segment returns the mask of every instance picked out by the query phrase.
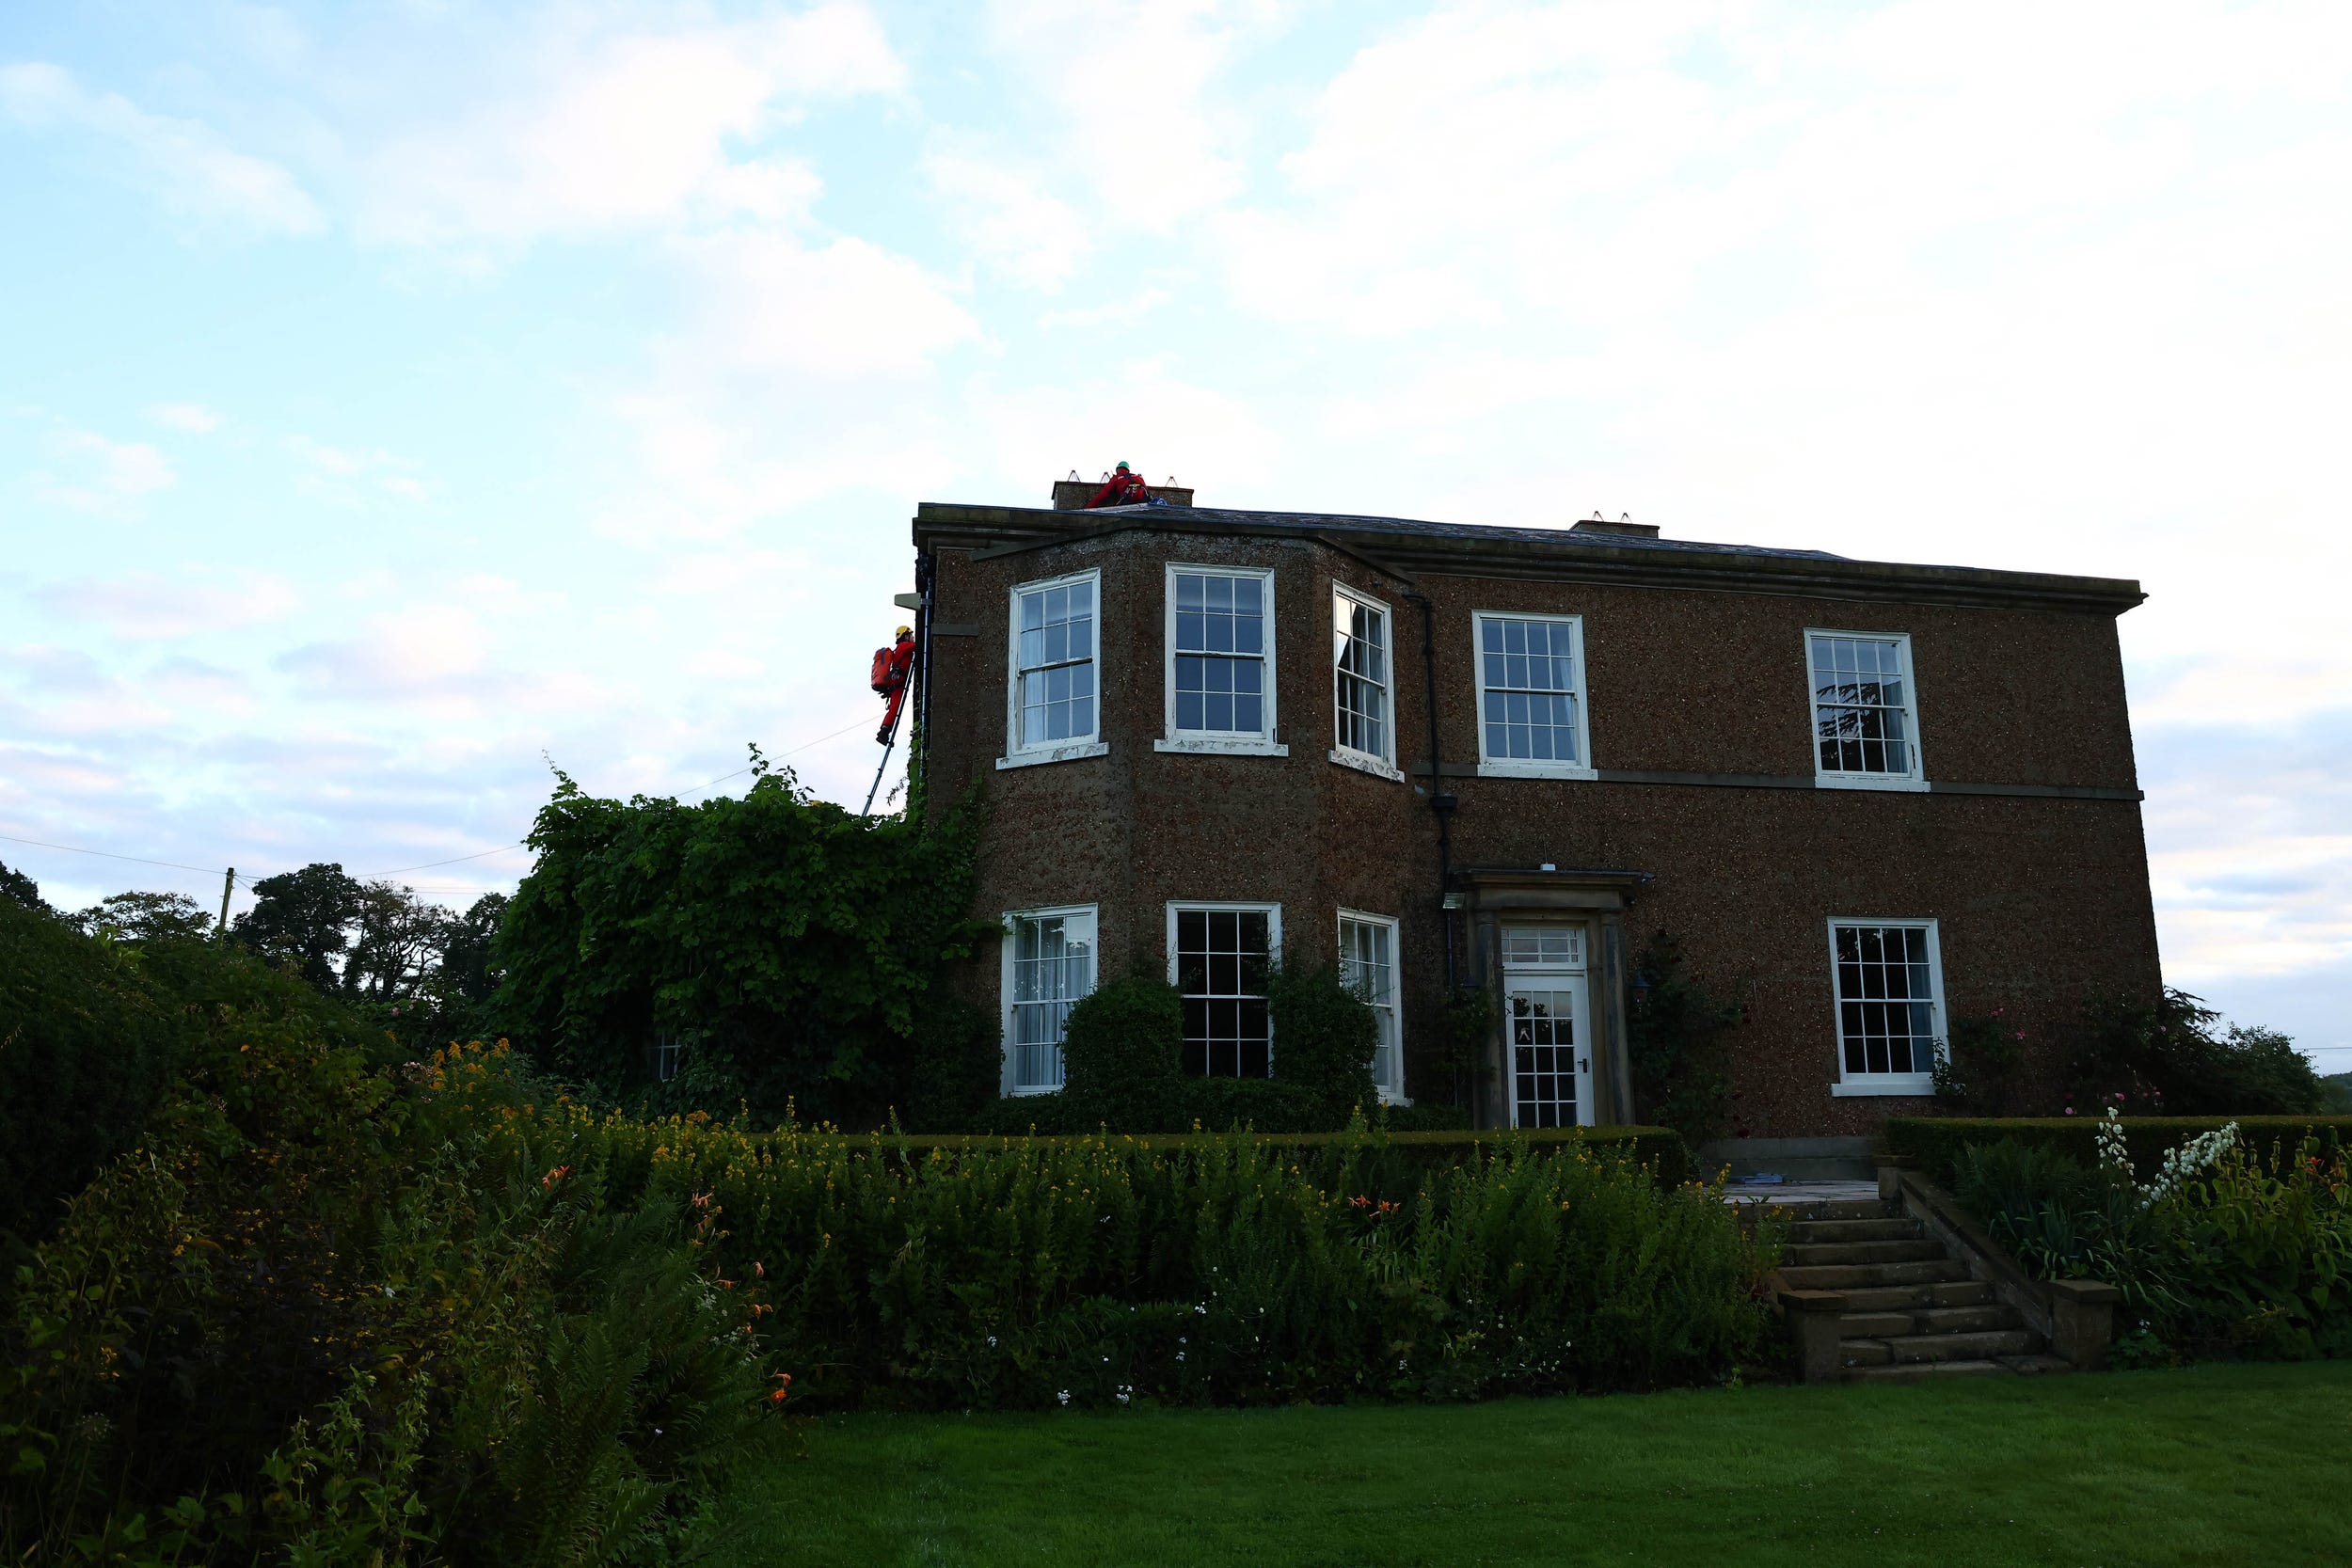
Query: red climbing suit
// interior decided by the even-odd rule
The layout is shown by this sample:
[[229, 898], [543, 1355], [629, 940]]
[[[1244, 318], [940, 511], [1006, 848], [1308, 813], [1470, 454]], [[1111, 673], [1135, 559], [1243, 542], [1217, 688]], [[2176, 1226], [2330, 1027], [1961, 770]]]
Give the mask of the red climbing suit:
[[1114, 472], [1087, 503], [1087, 509], [1141, 503], [1148, 499], [1148, 489], [1140, 475], [1128, 471], [1123, 466]]
[[889, 744], [904, 703], [912, 666], [915, 656], [915, 644], [911, 628], [899, 627], [896, 646], [877, 649], [873, 656], [870, 685], [875, 692], [885, 697], [887, 705], [884, 720], [877, 735], [877, 743]]

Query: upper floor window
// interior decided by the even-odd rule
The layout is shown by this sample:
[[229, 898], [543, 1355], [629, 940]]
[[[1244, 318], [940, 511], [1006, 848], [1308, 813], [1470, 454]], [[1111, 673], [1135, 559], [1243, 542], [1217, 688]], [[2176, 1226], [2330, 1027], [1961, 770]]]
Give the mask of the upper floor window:
[[1100, 750], [1098, 604], [1101, 574], [1091, 570], [1064, 578], [1018, 585], [1011, 590], [1010, 679], [1007, 762], [1046, 760]]
[[1806, 634], [1813, 705], [1818, 784], [1828, 786], [1924, 788], [1917, 739], [1917, 723], [1908, 634], [1871, 634], [1815, 629]]
[[1395, 778], [1392, 707], [1390, 614], [1387, 606], [1335, 585], [1333, 596], [1333, 639], [1335, 724], [1334, 760]]
[[1280, 942], [1280, 907], [1277, 904], [1169, 904], [1168, 942], [1170, 979], [1182, 995], [1184, 1019], [1183, 1070], [1191, 1075], [1264, 1078], [1270, 1074], [1271, 1027], [1267, 990], [1270, 971]]
[[1167, 692], [1169, 735], [1161, 749], [1272, 752], [1276, 713], [1272, 626], [1272, 571], [1248, 568], [1216, 568], [1170, 564], [1168, 568], [1168, 650]]
[[1474, 615], [1481, 742], [1480, 772], [1490, 775], [1543, 777], [1592, 777], [1586, 721], [1581, 617], [1481, 612]]
[[1403, 1102], [1405, 1087], [1396, 990], [1397, 921], [1391, 917], [1364, 914], [1343, 910], [1338, 914], [1341, 981], [1372, 1006], [1378, 1031], [1371, 1073], [1383, 1102]]
[[1932, 1069], [1943, 1031], [1943, 1006], [1937, 926], [1933, 920], [1832, 920], [1830, 926], [1841, 1073], [1834, 1094], [1931, 1094]]
[[1009, 912], [1005, 917], [1002, 986], [1005, 1050], [1004, 1091], [1010, 1095], [1047, 1093], [1062, 1088], [1064, 1076], [1062, 1043], [1067, 1017], [1073, 1006], [1094, 989], [1097, 908], [1087, 906]]

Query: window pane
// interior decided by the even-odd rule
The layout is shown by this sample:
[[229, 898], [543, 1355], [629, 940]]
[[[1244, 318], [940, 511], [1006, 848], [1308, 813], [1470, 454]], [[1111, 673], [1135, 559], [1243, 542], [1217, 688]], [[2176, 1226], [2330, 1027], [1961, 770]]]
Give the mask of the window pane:
[[1489, 758], [1577, 763], [1582, 761], [1576, 736], [1578, 677], [1573, 657], [1573, 624], [1566, 620], [1481, 617], [1482, 670], [1486, 690], [1486, 754]]
[[1835, 928], [1833, 972], [1844, 1069], [1850, 1074], [1923, 1074], [1931, 1069], [1938, 1022], [1928, 929], [1920, 926], [1841, 926]]
[[1176, 977], [1185, 1004], [1185, 1070], [1196, 1074], [1265, 1076], [1270, 1059], [1270, 1030], [1263, 991], [1270, 916], [1263, 911], [1178, 911]]
[[1820, 768], [1826, 771], [1900, 777], [1916, 771], [1908, 729], [1900, 640], [1892, 638], [1844, 638], [1818, 636], [1808, 639]]

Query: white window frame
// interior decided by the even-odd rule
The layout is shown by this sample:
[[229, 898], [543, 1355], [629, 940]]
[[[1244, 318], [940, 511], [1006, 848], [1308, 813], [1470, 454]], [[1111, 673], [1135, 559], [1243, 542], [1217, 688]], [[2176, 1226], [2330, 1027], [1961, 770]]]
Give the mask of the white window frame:
[[[1832, 1023], [1836, 1077], [1830, 1087], [1834, 1097], [1900, 1096], [1928, 1096], [1933, 1094], [1932, 1059], [1944, 1051], [1947, 1031], [1938, 921], [1932, 918], [1860, 916], [1831, 916], [1825, 924], [1832, 987]], [[1932, 1018], [1928, 1048], [1931, 1053], [1930, 1069], [1907, 1073], [1848, 1073], [1842, 1008], [1845, 1000], [1838, 990], [1836, 932], [1840, 927], [1896, 927], [1926, 931]]]
[[1333, 736], [1328, 761], [1394, 782], [1404, 782], [1404, 774], [1396, 765], [1396, 619], [1387, 603], [1334, 580], [1331, 588], [1334, 621], [1341, 607], [1360, 608], [1381, 616], [1384, 634], [1383, 653], [1386, 669], [1380, 685], [1384, 701], [1383, 747], [1377, 753], [1354, 748], [1341, 740], [1340, 664], [1342, 642], [1336, 624], [1332, 628], [1333, 645], [1331, 654]]
[[1089, 903], [1005, 911], [1000, 916], [1000, 1093], [1007, 1098], [1043, 1096], [1060, 1092], [1061, 1085], [1049, 1087], [1017, 1085], [1014, 1060], [1014, 1012], [1016, 1002], [1014, 978], [1015, 946], [1012, 922], [1018, 919], [1066, 918], [1083, 914], [1092, 922], [1093, 935], [1092, 971], [1086, 995], [1101, 985], [1101, 923], [1099, 905]]
[[[1166, 904], [1165, 945], [1168, 980], [1171, 987], [1181, 987], [1178, 943], [1178, 917], [1181, 912], [1265, 912], [1268, 920], [1267, 931], [1269, 965], [1279, 968], [1282, 960], [1281, 904], [1278, 902], [1215, 900], [1171, 900]], [[1274, 1053], [1274, 1031], [1269, 1008], [1268, 1028], [1268, 1052], [1269, 1078]]]
[[[1290, 749], [1273, 738], [1278, 732], [1277, 612], [1275, 569], [1268, 568], [1169, 562], [1164, 567], [1164, 736], [1154, 742], [1154, 751], [1244, 755], [1287, 756]], [[1263, 581], [1265, 614], [1263, 730], [1256, 735], [1178, 730], [1176, 716], [1177, 616], [1175, 577], [1181, 573], [1258, 578]]]
[[[1103, 738], [1106, 640], [1104, 634], [1104, 606], [1100, 568], [1091, 568], [1055, 578], [1013, 584], [1008, 589], [1007, 699], [1006, 751], [995, 766], [1003, 769], [1106, 754], [1109, 748]], [[1024, 745], [1021, 740], [1021, 599], [1024, 594], [1063, 587], [1083, 581], [1091, 584], [1093, 610], [1094, 725], [1089, 735], [1043, 744]]]
[[[1925, 773], [1915, 673], [1913, 661], [1911, 633], [1807, 626], [1804, 633], [1804, 654], [1806, 674], [1805, 711], [1809, 747], [1819, 788], [1857, 789], [1923, 792], [1931, 788]], [[1909, 734], [1907, 740], [1912, 767], [1907, 773], [1851, 772], [1821, 768], [1819, 728], [1819, 701], [1820, 678], [1813, 662], [1813, 638], [1828, 637], [1897, 643], [1904, 696], [1903, 712]]]
[[[1473, 612], [1471, 644], [1475, 683], [1475, 721], [1479, 746], [1478, 775], [1486, 777], [1539, 778], [1591, 780], [1598, 778], [1592, 758], [1589, 729], [1590, 682], [1584, 654], [1583, 617], [1581, 613], [1483, 610]], [[1483, 632], [1486, 622], [1510, 620], [1565, 624], [1570, 629], [1570, 656], [1575, 671], [1575, 739], [1581, 761], [1571, 763], [1555, 760], [1494, 757], [1488, 751], [1486, 715], [1487, 689]]]
[[1335, 930], [1342, 965], [1348, 960], [1345, 927], [1350, 923], [1384, 927], [1388, 935], [1389, 971], [1389, 994], [1384, 1016], [1379, 1004], [1372, 1004], [1380, 1025], [1380, 1039], [1391, 1067], [1391, 1082], [1382, 1082], [1375, 1073], [1375, 1087], [1382, 1103], [1406, 1106], [1412, 1102], [1406, 1097], [1401, 1020], [1401, 932], [1397, 918], [1341, 907]]

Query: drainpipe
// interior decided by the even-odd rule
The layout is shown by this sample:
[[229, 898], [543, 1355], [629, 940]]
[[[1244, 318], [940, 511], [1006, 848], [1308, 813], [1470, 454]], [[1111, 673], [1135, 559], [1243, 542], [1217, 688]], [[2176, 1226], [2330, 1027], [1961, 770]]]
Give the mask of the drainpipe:
[[909, 766], [909, 816], [912, 821], [918, 804], [928, 817], [928, 752], [930, 735], [930, 669], [935, 560], [930, 549], [918, 550], [915, 574], [918, 607], [916, 612], [917, 651], [914, 674], [916, 685], [914, 706], [914, 730], [910, 738]]
[[1430, 805], [1438, 826], [1439, 911], [1442, 924], [1445, 977], [1449, 997], [1457, 985], [1453, 911], [1445, 902], [1450, 892], [1451, 869], [1450, 822], [1459, 800], [1443, 784], [1438, 705], [1438, 699], [1435, 653], [1435, 621], [1433, 602], [1424, 594], [1414, 591], [1406, 596], [1419, 606], [1422, 614], [1425, 690], [1431, 777]]

